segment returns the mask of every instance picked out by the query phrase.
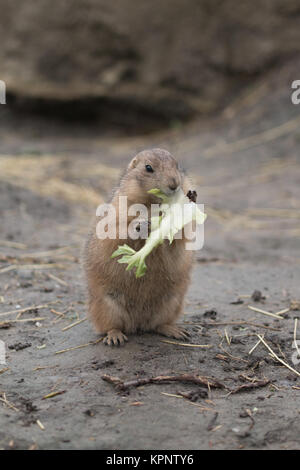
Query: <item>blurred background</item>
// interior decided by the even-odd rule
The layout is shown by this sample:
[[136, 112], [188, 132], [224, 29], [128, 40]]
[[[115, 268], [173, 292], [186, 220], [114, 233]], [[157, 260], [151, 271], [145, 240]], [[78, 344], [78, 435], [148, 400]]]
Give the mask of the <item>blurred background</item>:
[[300, 105], [291, 104], [292, 82], [300, 78], [300, 2], [295, 0], [250, 1], [218, 0], [117, 0], [110, 2], [103, 0], [17, 1], [0, 0], [0, 79], [5, 81], [7, 89], [6, 105], [0, 105], [0, 192], [1, 238], [6, 246], [20, 242], [32, 247], [50, 247], [82, 242], [89, 220], [98, 204], [107, 199], [123, 168], [136, 152], [148, 147], [161, 146], [171, 151], [192, 175], [199, 194], [199, 202], [205, 203], [208, 214], [205, 248], [198, 256], [204, 259], [261, 259], [299, 261], [300, 211], [299, 189]]

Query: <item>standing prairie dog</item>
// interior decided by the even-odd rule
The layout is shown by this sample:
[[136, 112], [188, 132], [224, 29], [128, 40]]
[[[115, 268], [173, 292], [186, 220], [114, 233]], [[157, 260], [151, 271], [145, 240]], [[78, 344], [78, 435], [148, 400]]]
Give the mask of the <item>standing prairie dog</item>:
[[[89, 315], [98, 333], [105, 334], [104, 343], [110, 345], [119, 345], [127, 341], [127, 334], [143, 331], [150, 331], [178, 339], [186, 337], [188, 333], [174, 324], [182, 312], [184, 296], [188, 285], [194, 252], [185, 250], [185, 239], [175, 239], [171, 245], [167, 239], [153, 250], [146, 260], [147, 268], [146, 275], [136, 279], [134, 271], [126, 271], [126, 266], [111, 258], [112, 253], [121, 245], [126, 244], [136, 250], [140, 249], [146, 240], [118, 239], [118, 208], [120, 196], [127, 196], [128, 207], [133, 204], [144, 204], [149, 210], [149, 218], [151, 204], [162, 202], [157, 197], [147, 192], [156, 187], [169, 196], [181, 186], [186, 195], [190, 188], [187, 178], [179, 167], [175, 159], [168, 151], [159, 149], [141, 151], [131, 161], [111, 201], [116, 210], [117, 234], [116, 239], [97, 239], [96, 226], [99, 219], [96, 217], [85, 247], [84, 266], [87, 278], [89, 301]], [[133, 220], [128, 216], [128, 224]]]

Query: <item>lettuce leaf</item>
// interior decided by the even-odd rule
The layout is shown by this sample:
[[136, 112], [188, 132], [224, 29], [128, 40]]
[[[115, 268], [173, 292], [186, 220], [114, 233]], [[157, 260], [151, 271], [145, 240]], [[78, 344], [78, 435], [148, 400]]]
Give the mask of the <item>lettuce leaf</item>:
[[137, 252], [126, 244], [119, 246], [117, 250], [112, 254], [111, 258], [115, 258], [122, 256], [118, 261], [120, 263], [128, 264], [126, 271], [136, 268], [135, 276], [139, 278], [145, 275], [147, 267], [145, 261], [146, 257], [152, 252], [154, 248], [163, 243], [164, 239], [168, 239], [171, 245], [177, 232], [181, 230], [185, 225], [193, 221], [197, 224], [203, 224], [207, 215], [200, 211], [197, 205], [186, 197], [181, 189], [171, 196], [167, 196], [157, 188], [147, 191], [162, 199], [162, 203], [159, 208], [162, 215], [155, 215], [151, 217], [151, 231], [143, 247]]

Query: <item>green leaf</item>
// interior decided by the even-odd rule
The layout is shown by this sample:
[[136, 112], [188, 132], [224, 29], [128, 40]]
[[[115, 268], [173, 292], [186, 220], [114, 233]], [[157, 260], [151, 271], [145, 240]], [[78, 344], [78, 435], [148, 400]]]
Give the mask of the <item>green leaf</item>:
[[169, 199], [170, 198], [159, 189], [155, 188], [148, 191], [149, 194], [152, 194], [160, 198], [164, 201], [168, 201]]
[[[196, 204], [188, 201], [182, 190], [169, 197], [164, 194], [161, 190], [155, 188], [147, 192], [163, 199], [160, 209], [164, 215], [154, 215], [151, 220], [151, 231], [143, 247], [137, 252], [126, 244], [120, 246], [110, 257], [115, 258], [121, 256], [117, 261], [122, 264], [128, 264], [126, 271], [136, 268], [135, 277], [139, 278], [145, 275], [147, 267], [145, 261], [146, 257], [159, 245], [163, 243], [165, 239], [168, 239], [170, 244], [173, 242], [175, 234], [183, 228], [188, 223], [195, 219], [197, 224], [204, 223], [207, 215], [200, 211]], [[183, 212], [186, 203], [188, 206], [188, 211]]]
[[136, 253], [135, 250], [128, 246], [129, 245], [124, 244], [124, 245], [119, 246], [117, 250], [115, 250], [111, 256], [111, 258], [115, 258], [121, 255], [131, 255]]

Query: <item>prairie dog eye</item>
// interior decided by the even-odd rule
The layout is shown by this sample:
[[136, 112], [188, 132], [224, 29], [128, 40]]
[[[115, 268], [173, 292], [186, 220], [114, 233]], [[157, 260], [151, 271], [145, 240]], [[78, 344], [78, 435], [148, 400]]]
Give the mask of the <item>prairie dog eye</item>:
[[154, 171], [151, 165], [147, 164], [146, 166], [145, 164], [145, 168], [147, 172], [153, 173]]

